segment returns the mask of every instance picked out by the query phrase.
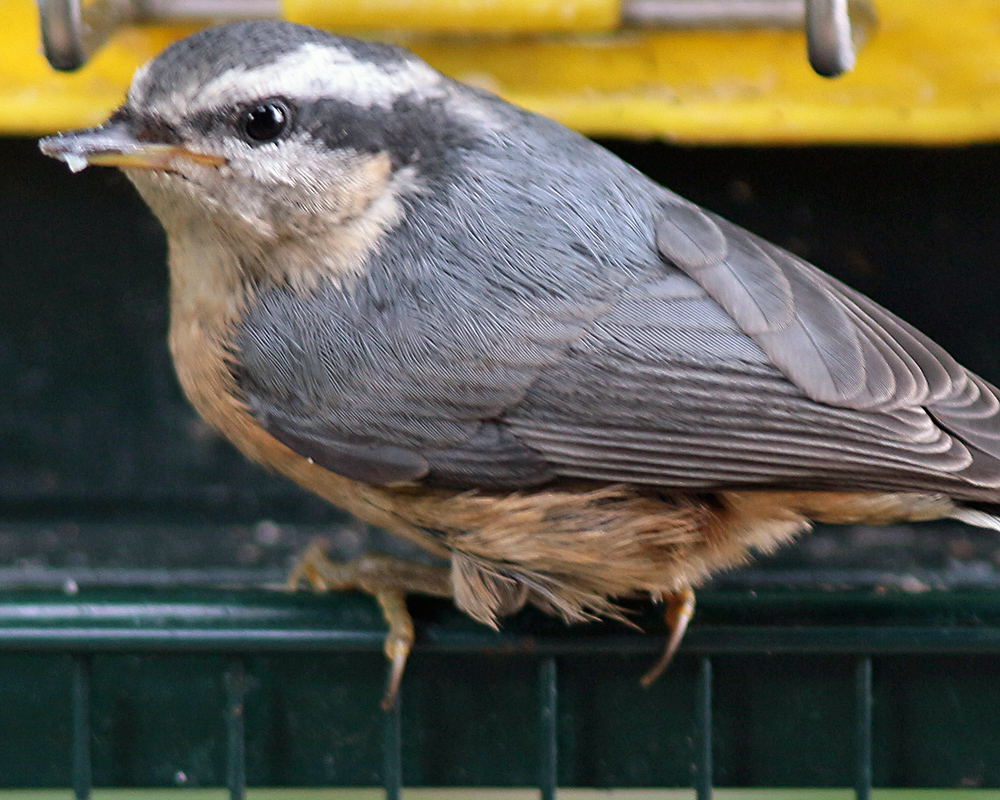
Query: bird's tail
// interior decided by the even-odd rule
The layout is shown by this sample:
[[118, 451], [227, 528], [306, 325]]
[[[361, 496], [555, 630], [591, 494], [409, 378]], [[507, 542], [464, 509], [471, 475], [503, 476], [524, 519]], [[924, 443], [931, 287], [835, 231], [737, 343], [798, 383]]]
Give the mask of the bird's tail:
[[964, 506], [955, 508], [948, 516], [952, 518], [977, 527], [991, 529], [1000, 532], [1000, 506], [990, 504], [982, 506]]

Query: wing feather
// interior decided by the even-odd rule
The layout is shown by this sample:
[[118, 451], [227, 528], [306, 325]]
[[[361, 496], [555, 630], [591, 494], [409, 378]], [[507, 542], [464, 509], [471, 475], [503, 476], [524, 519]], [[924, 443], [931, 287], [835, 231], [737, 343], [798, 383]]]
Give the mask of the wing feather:
[[[455, 232], [468, 253], [496, 252], [506, 260], [498, 266], [458, 259], [453, 249], [437, 255], [432, 265], [387, 260], [348, 293], [332, 285], [307, 298], [281, 286], [261, 294], [235, 340], [239, 385], [250, 410], [279, 439], [341, 474], [377, 483], [419, 479], [470, 488], [529, 488], [559, 477], [635, 482], [663, 488], [781, 487], [942, 491], [961, 499], [996, 500], [1000, 484], [1000, 402], [996, 388], [963, 369], [937, 345], [878, 305], [785, 251], [671, 195], [657, 194], [653, 211], [631, 208], [628, 224], [609, 217], [587, 222], [590, 238], [576, 240], [575, 206], [561, 205], [565, 239], [540, 235], [531, 247], [478, 251], [486, 232]], [[623, 239], [622, 260], [616, 263], [602, 243], [614, 234]], [[510, 275], [520, 275], [516, 293], [507, 293]], [[514, 262], [531, 252], [530, 270]], [[397, 282], [407, 269], [411, 276], [402, 291]]]

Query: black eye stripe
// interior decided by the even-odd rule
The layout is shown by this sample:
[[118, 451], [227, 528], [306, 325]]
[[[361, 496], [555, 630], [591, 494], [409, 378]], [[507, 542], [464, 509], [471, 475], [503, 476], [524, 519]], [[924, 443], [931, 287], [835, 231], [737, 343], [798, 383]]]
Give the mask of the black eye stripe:
[[172, 144], [181, 143], [181, 138], [173, 126], [156, 117], [147, 117], [140, 120], [136, 127], [136, 137], [139, 141]]
[[[279, 141], [292, 134], [316, 148], [320, 156], [325, 148], [331, 152], [348, 150], [363, 154], [387, 153], [394, 168], [418, 162], [423, 179], [430, 180], [450, 162], [475, 146], [476, 133], [451, 115], [443, 102], [403, 94], [388, 108], [325, 97], [299, 99], [294, 103], [282, 96], [242, 101], [210, 109], [202, 109], [187, 116], [183, 125], [192, 135], [214, 140], [238, 139], [253, 147]], [[284, 125], [279, 123], [284, 113]]]

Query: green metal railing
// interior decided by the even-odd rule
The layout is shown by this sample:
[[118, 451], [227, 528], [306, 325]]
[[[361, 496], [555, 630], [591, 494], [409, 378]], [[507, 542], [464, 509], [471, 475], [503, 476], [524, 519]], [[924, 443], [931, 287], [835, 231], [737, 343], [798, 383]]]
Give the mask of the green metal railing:
[[[587, 626], [564, 629], [533, 614], [521, 614], [500, 635], [462, 620], [445, 606], [430, 602], [431, 618], [419, 623], [414, 663], [425, 655], [437, 658], [436, 667], [408, 672], [400, 702], [384, 716], [374, 707], [382, 679], [380, 656], [383, 635], [374, 605], [360, 597], [319, 597], [255, 591], [110, 593], [93, 590], [74, 595], [8, 593], [0, 598], [0, 653], [70, 660], [71, 782], [78, 800], [89, 798], [93, 782], [93, 682], [102, 657], [130, 654], [139, 660], [188, 655], [211, 656], [222, 674], [222, 692], [205, 702], [221, 702], [220, 716], [225, 720], [225, 781], [233, 800], [243, 799], [248, 781], [247, 698], [261, 659], [346, 654], [369, 659], [364, 689], [356, 698], [356, 712], [381, 725], [380, 777], [388, 799], [399, 798], [404, 781], [407, 727], [427, 723], [425, 717], [404, 714], [408, 686], [415, 682], [426, 694], [458, 657], [534, 664], [517, 674], [536, 680], [534, 760], [542, 799], [553, 798], [560, 781], [559, 757], [566, 740], [578, 742], [584, 735], [576, 717], [560, 713], [562, 673], [574, 686], [577, 699], [588, 685], [572, 668], [606, 657], [637, 667], [663, 644], [661, 636], [642, 635], [614, 626]], [[881, 662], [945, 659], [945, 674], [964, 656], [1000, 655], [1000, 595], [973, 593], [882, 594], [858, 591], [839, 593], [770, 590], [706, 592], [679, 660], [665, 678], [669, 693], [692, 693], [688, 719], [668, 723], [689, 732], [690, 780], [700, 800], [711, 797], [719, 722], [731, 727], [740, 712], [715, 699], [716, 662], [729, 660], [727, 669], [753, 658], [823, 657], [814, 663], [840, 670], [850, 665], [852, 681], [831, 684], [829, 692], [848, 691], [852, 713], [842, 715], [840, 727], [816, 721], [826, 741], [852, 736], [850, 769], [857, 798], [868, 799], [873, 785], [873, 721], [879, 710], [873, 689]], [[457, 679], [469, 685], [462, 691], [489, 691], [488, 680], [471, 669], [456, 679], [453, 673], [437, 690], [446, 706]], [[736, 671], [749, 694], [761, 677], [751, 664]], [[746, 746], [773, 734], [774, 722], [747, 733]], [[1000, 736], [1000, 723], [991, 732], [977, 731], [987, 751]], [[782, 676], [787, 691], [769, 702], [781, 704], [796, 691], [794, 681]], [[627, 730], [634, 709], [618, 708]], [[941, 716], [937, 723], [947, 726], [970, 723]], [[630, 685], [638, 680], [639, 669], [618, 679]], [[635, 693], [638, 702], [665, 696]], [[994, 702], [1000, 704], [1000, 685], [992, 689]], [[500, 714], [507, 698], [493, 698]], [[994, 775], [982, 778], [985, 785], [997, 784]], [[916, 728], [907, 734], [917, 738], [927, 732]], [[655, 615], [640, 620], [655, 628]], [[0, 680], [0, 704], [4, 704], [4, 683]], [[785, 723], [797, 712], [790, 704]], [[480, 723], [469, 717], [469, 731]]]

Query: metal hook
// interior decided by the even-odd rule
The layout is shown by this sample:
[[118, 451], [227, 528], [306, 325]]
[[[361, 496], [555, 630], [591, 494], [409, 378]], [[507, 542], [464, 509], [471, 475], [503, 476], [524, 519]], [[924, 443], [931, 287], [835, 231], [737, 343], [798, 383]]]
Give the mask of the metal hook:
[[805, 0], [805, 26], [809, 61], [815, 72], [824, 77], [835, 77], [854, 68], [856, 57], [848, 6], [848, 0]]
[[853, 68], [855, 61], [855, 46], [875, 21], [874, 11], [867, 2], [843, 0], [623, 0], [622, 17], [627, 24], [640, 27], [704, 28], [725, 29], [755, 27], [798, 29], [805, 28], [809, 61], [815, 71], [823, 77], [835, 77]]
[[84, 65], [91, 55], [107, 41], [118, 26], [134, 17], [130, 0], [96, 0], [81, 9], [80, 0], [38, 0], [42, 40], [45, 56], [53, 68], [63, 71], [73, 71]]
[[[748, 27], [805, 28], [809, 61], [817, 74], [832, 77], [852, 69], [855, 59], [854, 39], [858, 32], [852, 25], [847, 0], [622, 0], [621, 16], [623, 24], [634, 27], [731, 29]], [[109, 39], [118, 26], [134, 21], [211, 19], [215, 21], [280, 16], [279, 0], [95, 0], [82, 7], [81, 0], [38, 0], [44, 55], [55, 69], [69, 71], [78, 69]], [[866, 3], [858, 2], [859, 15], [870, 23], [875, 17]]]

